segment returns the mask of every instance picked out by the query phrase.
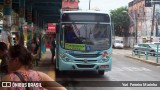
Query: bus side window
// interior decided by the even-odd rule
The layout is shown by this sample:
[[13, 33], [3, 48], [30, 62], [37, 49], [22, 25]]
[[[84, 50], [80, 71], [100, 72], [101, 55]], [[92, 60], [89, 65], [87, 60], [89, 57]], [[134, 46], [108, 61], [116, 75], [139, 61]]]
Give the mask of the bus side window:
[[65, 35], [64, 30], [64, 25], [62, 25], [62, 31], [60, 33], [60, 44], [64, 49], [64, 33]]

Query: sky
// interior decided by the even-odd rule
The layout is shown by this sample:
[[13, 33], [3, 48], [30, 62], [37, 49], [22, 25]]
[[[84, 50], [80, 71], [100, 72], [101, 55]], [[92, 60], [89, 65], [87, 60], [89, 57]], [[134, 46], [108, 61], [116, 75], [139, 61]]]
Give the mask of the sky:
[[[110, 10], [113, 10], [122, 6], [128, 6], [128, 3], [134, 0], [91, 0], [90, 7], [90, 9], [95, 9], [96, 8], [102, 10], [100, 11], [105, 11], [110, 12]], [[89, 0], [80, 0], [79, 7], [80, 9], [84, 10], [88, 10], [89, 8]]]

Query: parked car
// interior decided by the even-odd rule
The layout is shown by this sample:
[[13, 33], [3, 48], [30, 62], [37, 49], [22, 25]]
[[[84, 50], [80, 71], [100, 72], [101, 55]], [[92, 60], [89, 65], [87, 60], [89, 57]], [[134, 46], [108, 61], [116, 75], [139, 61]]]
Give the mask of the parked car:
[[122, 40], [115, 40], [113, 44], [113, 48], [124, 48], [124, 45]]
[[[134, 46], [133, 51], [135, 54], [138, 54], [138, 52], [145, 54], [147, 54], [148, 51], [148, 55], [149, 54], [153, 56], [157, 55], [157, 45], [156, 44], [148, 43], [142, 43], [144, 44], [139, 44]], [[158, 56], [160, 53], [160, 48], [158, 48]]]

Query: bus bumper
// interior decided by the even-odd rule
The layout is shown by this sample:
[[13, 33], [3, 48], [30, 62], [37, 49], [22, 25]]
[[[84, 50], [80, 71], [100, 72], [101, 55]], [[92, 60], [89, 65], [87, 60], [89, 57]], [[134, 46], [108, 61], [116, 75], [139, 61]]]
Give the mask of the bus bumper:
[[60, 72], [61, 71], [70, 70], [80, 71], [78, 70], [101, 70], [110, 71], [112, 66], [112, 60], [111, 59], [106, 62], [102, 63], [79, 63], [65, 62], [61, 60], [60, 59], [61, 64], [60, 62], [61, 65], [59, 65], [64, 67], [59, 67]]

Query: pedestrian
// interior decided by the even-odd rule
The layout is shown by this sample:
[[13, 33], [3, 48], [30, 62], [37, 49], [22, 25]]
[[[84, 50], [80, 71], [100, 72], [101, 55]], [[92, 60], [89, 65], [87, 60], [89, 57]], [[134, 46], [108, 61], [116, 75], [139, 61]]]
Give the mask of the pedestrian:
[[38, 71], [36, 71], [29, 67], [32, 67], [32, 56], [30, 52], [23, 46], [19, 45], [14, 45], [16, 46], [11, 46], [8, 51], [8, 70], [11, 72], [7, 75], [6, 75], [2, 78], [2, 82], [9, 81], [14, 81], [25, 82], [29, 81], [30, 82], [34, 82], [36, 81], [41, 82], [42, 87], [1, 87], [0, 90], [45, 90], [43, 89], [52, 90], [65, 90], [67, 89], [56, 82], [46, 74], [42, 72]]
[[50, 43], [50, 50], [52, 55], [51, 58], [51, 63], [55, 63], [52, 61], [54, 61], [55, 51], [56, 46], [55, 42], [55, 38], [52, 38], [51, 42]]
[[37, 54], [37, 44], [35, 39], [33, 39], [32, 42], [32, 53], [33, 55]]
[[31, 47], [33, 48], [31, 48], [32, 52], [31, 55], [32, 53], [33, 58], [33, 62], [35, 66], [37, 66], [36, 63], [37, 65], [36, 60], [36, 54], [37, 56], [36, 47], [36, 42], [34, 38], [32, 41]]
[[2, 60], [0, 64], [0, 71], [3, 73], [7, 74], [8, 73], [7, 64], [7, 51], [8, 47], [7, 46], [4, 42], [0, 42], [0, 59]]

